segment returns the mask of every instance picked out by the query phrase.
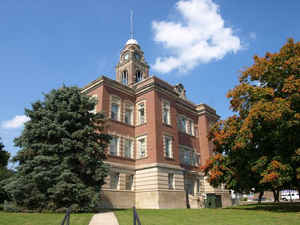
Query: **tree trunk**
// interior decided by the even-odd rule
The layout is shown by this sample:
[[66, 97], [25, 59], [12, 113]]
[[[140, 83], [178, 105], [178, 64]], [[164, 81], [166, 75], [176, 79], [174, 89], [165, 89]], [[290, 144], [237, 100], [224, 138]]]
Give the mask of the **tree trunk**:
[[280, 191], [278, 190], [272, 190], [273, 192], [274, 200], [275, 204], [277, 202], [278, 204], [279, 200], [279, 195]]
[[258, 204], [261, 204], [261, 201], [264, 194], [264, 191], [261, 191], [259, 194], [258, 200]]

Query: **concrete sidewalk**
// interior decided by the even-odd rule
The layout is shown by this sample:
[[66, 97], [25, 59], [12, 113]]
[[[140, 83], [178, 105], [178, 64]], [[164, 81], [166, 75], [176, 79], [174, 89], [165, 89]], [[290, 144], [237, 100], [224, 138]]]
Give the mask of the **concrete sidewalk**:
[[107, 212], [103, 213], [95, 214], [92, 218], [89, 224], [90, 225], [119, 225], [118, 221], [113, 212]]

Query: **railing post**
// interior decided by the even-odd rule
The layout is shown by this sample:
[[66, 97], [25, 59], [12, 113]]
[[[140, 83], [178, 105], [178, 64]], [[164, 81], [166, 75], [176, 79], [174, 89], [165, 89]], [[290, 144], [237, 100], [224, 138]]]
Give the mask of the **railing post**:
[[138, 224], [139, 225], [141, 225], [141, 223], [138, 215], [136, 211], [136, 209], [137, 208], [133, 207], [133, 213], [134, 225], [136, 225], [136, 221]]
[[63, 220], [61, 224], [62, 225], [66, 224], [65, 223], [66, 221], [67, 224], [65, 225], [70, 225], [70, 218], [71, 208], [70, 206], [67, 210]]
[[136, 225], [136, 220], [135, 207], [133, 207], [133, 225]]

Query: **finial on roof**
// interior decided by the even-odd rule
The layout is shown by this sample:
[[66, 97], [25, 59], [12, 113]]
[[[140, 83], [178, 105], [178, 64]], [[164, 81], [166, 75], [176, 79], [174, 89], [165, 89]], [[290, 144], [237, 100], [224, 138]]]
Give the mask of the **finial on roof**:
[[126, 43], [126, 45], [131, 44], [139, 45], [138, 44], [137, 40], [134, 39], [134, 35], [133, 22], [133, 10], [130, 10], [130, 38]]
[[130, 39], [134, 39], [133, 23], [133, 10], [130, 10]]

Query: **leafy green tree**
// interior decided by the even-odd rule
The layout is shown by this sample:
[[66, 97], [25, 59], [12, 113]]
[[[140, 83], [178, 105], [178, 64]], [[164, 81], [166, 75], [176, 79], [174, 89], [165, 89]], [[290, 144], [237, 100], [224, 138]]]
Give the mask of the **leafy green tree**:
[[226, 120], [218, 122], [211, 131], [210, 138], [215, 145], [215, 150], [216, 154], [211, 158], [203, 168], [208, 177], [211, 184], [216, 185], [224, 182], [228, 188], [233, 187], [248, 190], [252, 188], [258, 189], [273, 190], [275, 201], [279, 201], [279, 191], [286, 188], [293, 188], [300, 189], [300, 140], [299, 136], [300, 128], [300, 42], [296, 43], [291, 39], [281, 48], [280, 52], [272, 54], [268, 53], [263, 57], [255, 56], [253, 65], [242, 72], [240, 79], [240, 84], [229, 91], [228, 96], [231, 100], [231, 107], [236, 114]]
[[18, 165], [16, 174], [5, 187], [19, 206], [37, 210], [56, 210], [71, 206], [73, 210], [84, 211], [90, 211], [96, 209], [100, 200], [99, 194], [108, 170], [103, 161], [105, 158], [105, 148], [110, 140], [110, 136], [104, 133], [105, 116], [101, 113], [90, 113], [97, 102], [85, 95], [81, 94], [80, 89], [76, 87], [68, 87], [64, 86], [57, 90], [52, 90], [49, 94], [45, 94], [44, 101], [38, 101], [32, 104], [32, 109], [25, 109], [25, 114], [31, 119], [25, 125], [24, 129], [20, 137], [15, 139], [15, 144], [21, 149], [14, 158]]

